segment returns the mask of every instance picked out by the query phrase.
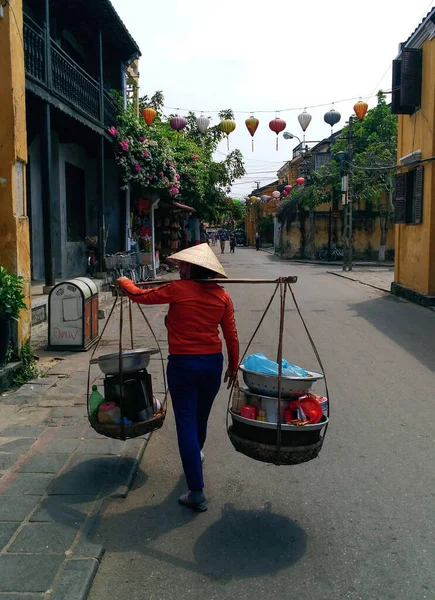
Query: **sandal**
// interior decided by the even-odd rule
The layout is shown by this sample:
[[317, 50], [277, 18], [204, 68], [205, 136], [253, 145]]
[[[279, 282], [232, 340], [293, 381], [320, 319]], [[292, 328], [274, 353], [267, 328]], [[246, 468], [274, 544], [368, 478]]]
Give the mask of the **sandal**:
[[205, 499], [203, 501], [194, 503], [189, 501], [189, 493], [191, 492], [187, 492], [187, 493], [180, 496], [178, 500], [179, 504], [180, 504], [195, 511], [196, 512], [203, 512], [207, 511], [208, 507], [206, 502]]

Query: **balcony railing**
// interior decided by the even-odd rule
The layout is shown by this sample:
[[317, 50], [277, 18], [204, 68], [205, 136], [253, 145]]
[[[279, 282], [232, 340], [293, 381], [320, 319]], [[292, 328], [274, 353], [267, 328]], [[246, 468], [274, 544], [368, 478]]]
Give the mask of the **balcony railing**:
[[47, 68], [47, 62], [45, 46], [45, 31], [25, 14], [24, 31], [25, 65], [26, 74], [44, 85], [50, 90], [54, 92], [71, 105], [105, 126], [110, 126], [115, 123], [116, 115], [116, 105], [106, 91], [103, 96], [104, 108], [102, 116], [100, 109], [100, 85], [66, 54], [61, 47], [51, 40], [49, 51], [49, 57], [50, 68]]

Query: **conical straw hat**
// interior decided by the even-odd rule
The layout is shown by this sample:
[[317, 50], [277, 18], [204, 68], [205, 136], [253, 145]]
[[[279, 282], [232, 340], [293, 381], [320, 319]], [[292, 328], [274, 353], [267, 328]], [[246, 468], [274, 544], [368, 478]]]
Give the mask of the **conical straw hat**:
[[200, 266], [215, 272], [217, 277], [228, 278], [221, 264], [213, 251], [206, 242], [195, 246], [191, 247], [171, 255], [167, 260], [172, 261], [177, 263], [184, 262]]

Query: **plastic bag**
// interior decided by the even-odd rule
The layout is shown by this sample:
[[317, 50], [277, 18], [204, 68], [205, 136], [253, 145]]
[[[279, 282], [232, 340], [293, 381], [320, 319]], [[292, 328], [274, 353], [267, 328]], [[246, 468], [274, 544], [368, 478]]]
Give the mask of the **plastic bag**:
[[[250, 371], [272, 375], [278, 375], [278, 363], [269, 359], [262, 353], [257, 353], [249, 356], [244, 360], [244, 367]], [[291, 365], [286, 359], [282, 359], [282, 375], [286, 377], [305, 377], [309, 374], [303, 369], [295, 365]]]

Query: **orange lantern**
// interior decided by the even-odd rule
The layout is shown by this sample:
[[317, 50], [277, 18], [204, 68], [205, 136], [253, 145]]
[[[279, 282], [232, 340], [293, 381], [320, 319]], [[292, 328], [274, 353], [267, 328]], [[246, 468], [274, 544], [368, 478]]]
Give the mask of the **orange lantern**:
[[359, 120], [362, 120], [366, 114], [369, 105], [361, 100], [354, 105], [354, 111], [357, 116]]
[[142, 115], [147, 125], [150, 127], [153, 123], [155, 119], [157, 114], [155, 110], [151, 107], [147, 107], [143, 110]]

